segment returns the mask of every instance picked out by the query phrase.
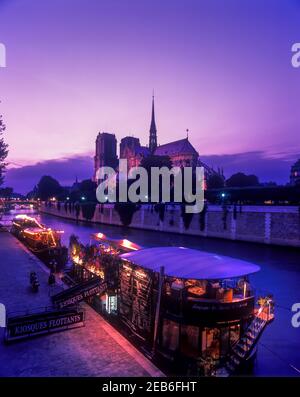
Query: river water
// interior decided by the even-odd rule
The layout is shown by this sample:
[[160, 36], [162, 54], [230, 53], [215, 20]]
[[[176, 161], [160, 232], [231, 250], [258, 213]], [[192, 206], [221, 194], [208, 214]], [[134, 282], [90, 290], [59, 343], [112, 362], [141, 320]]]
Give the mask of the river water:
[[89, 242], [91, 233], [102, 232], [113, 238], [126, 238], [144, 247], [163, 246], [183, 246], [238, 258], [255, 263], [261, 267], [261, 271], [252, 276], [252, 283], [258, 295], [268, 292], [274, 294], [275, 304], [275, 319], [265, 330], [259, 342], [257, 358], [254, 371], [256, 376], [300, 376], [300, 328], [294, 328], [291, 323], [292, 315], [291, 307], [295, 303], [300, 301], [300, 249], [269, 246], [260, 244], [240, 242], [209, 238], [171, 234], [105, 225], [95, 225], [67, 220], [49, 215], [39, 214], [39, 218], [41, 222], [50, 227], [65, 231], [62, 238], [64, 244], [68, 245], [70, 234], [76, 234], [84, 244]]

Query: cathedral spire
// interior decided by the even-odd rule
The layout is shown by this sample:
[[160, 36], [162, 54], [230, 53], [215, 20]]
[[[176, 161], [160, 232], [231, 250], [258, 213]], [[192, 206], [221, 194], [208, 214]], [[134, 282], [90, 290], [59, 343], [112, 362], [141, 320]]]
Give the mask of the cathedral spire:
[[151, 153], [153, 153], [157, 147], [157, 132], [155, 120], [154, 100], [154, 94], [153, 92], [152, 101], [152, 111], [150, 128], [149, 143], [149, 148]]

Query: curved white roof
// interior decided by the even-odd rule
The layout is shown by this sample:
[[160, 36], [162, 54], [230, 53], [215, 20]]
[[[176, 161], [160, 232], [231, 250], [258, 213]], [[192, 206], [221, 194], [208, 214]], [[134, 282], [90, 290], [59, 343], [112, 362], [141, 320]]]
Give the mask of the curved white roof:
[[160, 267], [164, 266], [165, 275], [181, 278], [200, 279], [209, 280], [239, 277], [255, 273], [259, 271], [260, 267], [251, 263], [237, 259], [197, 250], [181, 247], [157, 247], [155, 248], [149, 248], [127, 253], [120, 255], [122, 259], [128, 260], [139, 266], [158, 272], [160, 271]]

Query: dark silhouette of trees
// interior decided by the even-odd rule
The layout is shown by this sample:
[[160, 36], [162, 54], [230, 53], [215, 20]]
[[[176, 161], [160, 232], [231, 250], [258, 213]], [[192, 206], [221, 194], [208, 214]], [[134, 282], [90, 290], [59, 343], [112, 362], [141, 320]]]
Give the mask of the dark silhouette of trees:
[[259, 181], [257, 176], [253, 175], [245, 175], [244, 173], [238, 172], [240, 173], [233, 174], [228, 180], [227, 178], [226, 185], [228, 187], [244, 187], [255, 186], [259, 186]]
[[186, 230], [188, 230], [192, 221], [194, 213], [188, 213], [187, 214], [185, 205], [181, 205], [181, 218], [182, 216], [184, 226]]
[[156, 211], [159, 215], [159, 218], [162, 223], [164, 221], [165, 213], [165, 204], [163, 203], [159, 203], [154, 206], [155, 213]]
[[94, 202], [98, 201], [96, 199], [96, 190], [97, 186], [95, 182], [94, 182], [90, 179], [85, 179], [87, 180], [83, 180], [79, 185], [79, 192], [80, 197], [85, 197], [86, 202], [87, 201]]
[[93, 217], [95, 212], [96, 207], [96, 203], [94, 202], [89, 202], [87, 203], [83, 203], [81, 204], [81, 208], [82, 214], [85, 219], [89, 221], [92, 220]]
[[[155, 167], [160, 168], [165, 167], [169, 169], [173, 168], [172, 167], [172, 163], [169, 157], [170, 156], [161, 156], [151, 155], [142, 159], [140, 166], [144, 168], [147, 172], [148, 176], [148, 193], [150, 203], [151, 201], [151, 194], [154, 192], [151, 192], [151, 168]], [[162, 188], [162, 179], [160, 176], [159, 181], [159, 186], [155, 188], [157, 188], [159, 192], [159, 202], [162, 202], [162, 196], [161, 198]], [[171, 193], [170, 191], [171, 198], [173, 193], [172, 191], [172, 187], [173, 183], [171, 177]], [[171, 199], [172, 202], [172, 198]]]
[[214, 173], [208, 177], [207, 180], [207, 188], [210, 189], [214, 189], [223, 188], [225, 183], [224, 177], [216, 173]]
[[267, 201], [270, 201], [274, 204], [279, 205], [283, 204], [296, 205], [300, 205], [300, 185], [296, 186], [260, 186], [238, 187], [226, 187], [222, 189], [213, 189], [205, 191], [205, 198], [209, 203], [222, 204], [225, 202], [228, 204], [238, 203], [239, 204], [263, 204]]
[[10, 199], [12, 197], [13, 193], [13, 188], [9, 187], [5, 187], [5, 188], [0, 189], [0, 197]]
[[116, 203], [114, 207], [115, 209], [118, 213], [123, 226], [128, 226], [131, 224], [134, 213], [141, 207], [137, 204], [129, 202], [128, 202], [126, 203]]
[[37, 195], [41, 200], [45, 201], [52, 197], [56, 197], [62, 192], [62, 188], [58, 181], [52, 177], [50, 176], [43, 176], [40, 180], [37, 186]]
[[8, 145], [4, 142], [3, 133], [5, 131], [6, 127], [4, 123], [1, 114], [0, 117], [0, 185], [2, 185], [4, 181], [4, 174], [6, 166], [5, 160], [8, 154]]
[[83, 192], [94, 192], [96, 189], [96, 183], [94, 182], [90, 179], [87, 179], [80, 182], [79, 187], [80, 191]]
[[76, 189], [72, 189], [72, 187], [70, 192], [66, 194], [66, 198], [67, 196], [69, 197], [71, 202], [81, 201], [88, 202], [96, 203], [97, 202], [96, 195], [96, 190], [97, 186], [95, 182], [94, 182], [90, 179], [86, 179], [79, 183], [77, 188]]

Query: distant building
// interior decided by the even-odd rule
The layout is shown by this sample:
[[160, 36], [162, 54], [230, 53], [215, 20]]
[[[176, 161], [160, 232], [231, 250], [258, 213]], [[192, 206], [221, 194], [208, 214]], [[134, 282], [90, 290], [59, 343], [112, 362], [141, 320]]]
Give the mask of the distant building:
[[69, 193], [71, 193], [78, 192], [80, 189], [80, 184], [78, 180], [78, 179], [77, 175], [75, 181], [69, 189]]
[[120, 147], [120, 158], [128, 160], [128, 168], [139, 166], [143, 158], [147, 157], [152, 154], [158, 156], [169, 156], [173, 166], [196, 166], [198, 160], [199, 154], [189, 141], [187, 137], [183, 139], [168, 143], [158, 146], [157, 141], [157, 131], [155, 119], [154, 96], [152, 99], [152, 108], [149, 135], [149, 147], [143, 146], [140, 143], [139, 139], [135, 137], [126, 137], [121, 140]]
[[290, 184], [293, 185], [299, 185], [300, 183], [300, 158], [294, 165], [293, 164], [291, 168], [290, 179]]
[[150, 155], [150, 151], [148, 147], [142, 146], [141, 145], [139, 139], [140, 138], [132, 137], [128, 136], [121, 139], [120, 148], [120, 158], [123, 159], [127, 159], [128, 169], [139, 166], [143, 158], [148, 156]]
[[[199, 154], [188, 139], [188, 137], [161, 145], [157, 145], [157, 130], [155, 116], [154, 97], [152, 97], [151, 119], [149, 133], [149, 146], [142, 146], [138, 137], [128, 136], [121, 139], [120, 146], [120, 159], [127, 159], [128, 169], [139, 166], [143, 159], [151, 155], [169, 157], [173, 166], [186, 167], [190, 167], [203, 166], [205, 170], [205, 176], [216, 174], [223, 176], [223, 172], [216, 171], [199, 160]], [[95, 172], [102, 166], [110, 166], [115, 168], [117, 163], [116, 146], [116, 140], [115, 135], [106, 133], [99, 133], [96, 142], [95, 168]]]
[[150, 127], [149, 134], [149, 147], [142, 146], [138, 138], [129, 136], [122, 139], [120, 145], [120, 159], [127, 159], [128, 169], [139, 166], [143, 158], [147, 157], [152, 154], [154, 154], [157, 147], [157, 131], [155, 119], [154, 101], [154, 97], [152, 97], [152, 110]]
[[187, 136], [186, 138], [168, 143], [157, 147], [154, 152], [155, 155], [160, 156], [168, 156], [171, 161], [173, 166], [184, 167], [195, 167], [198, 161], [199, 155], [198, 153], [191, 143], [189, 141]]
[[107, 166], [111, 167], [115, 169], [118, 165], [117, 150], [117, 141], [115, 135], [107, 132], [99, 133], [96, 139], [96, 148], [94, 160], [94, 181], [96, 181], [96, 174], [97, 170], [101, 167]]

